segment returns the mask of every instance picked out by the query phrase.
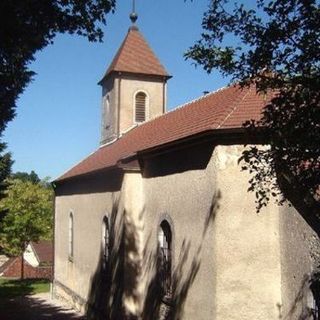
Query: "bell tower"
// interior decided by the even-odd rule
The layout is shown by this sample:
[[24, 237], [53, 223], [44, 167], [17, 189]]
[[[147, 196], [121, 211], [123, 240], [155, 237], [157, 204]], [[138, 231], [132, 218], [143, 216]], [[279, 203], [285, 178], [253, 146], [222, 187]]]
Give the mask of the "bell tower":
[[133, 9], [130, 18], [132, 23], [123, 42], [110, 65], [99, 83], [102, 88], [102, 110], [101, 133], [101, 145], [117, 139], [135, 126], [136, 126], [162, 114], [166, 112], [166, 86], [167, 80], [171, 77], [162, 65], [140, 32], [136, 24], [137, 16], [133, 1]]

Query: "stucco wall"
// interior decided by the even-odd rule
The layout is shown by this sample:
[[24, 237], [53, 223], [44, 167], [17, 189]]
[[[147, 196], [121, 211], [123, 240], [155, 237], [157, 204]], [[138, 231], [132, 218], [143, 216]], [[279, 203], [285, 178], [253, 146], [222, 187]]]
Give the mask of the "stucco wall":
[[[72, 298], [68, 296], [68, 291], [73, 293], [78, 296], [77, 299], [82, 304], [90, 299], [95, 290], [95, 285], [94, 281], [101, 263], [102, 239], [102, 233], [103, 219], [106, 215], [111, 220], [111, 216], [119, 202], [119, 186], [122, 180], [122, 175], [109, 173], [109, 175], [102, 174], [98, 179], [86, 179], [73, 184], [67, 184], [58, 188], [56, 192], [55, 205], [55, 259], [54, 278], [57, 283], [56, 290], [56, 295], [60, 295], [65, 299], [69, 299], [71, 303]], [[73, 215], [74, 227], [74, 251], [72, 260], [69, 258], [68, 245], [69, 216], [71, 211]], [[80, 305], [79, 308], [84, 310], [84, 305]], [[62, 288], [67, 287], [67, 291]]]
[[[173, 264], [172, 275], [174, 285], [172, 313], [181, 319], [195, 319], [238, 320], [251, 319], [266, 320], [283, 318], [293, 300], [298, 287], [292, 277], [300, 280], [303, 273], [310, 269], [309, 261], [303, 250], [304, 243], [297, 247], [293, 243], [300, 240], [296, 236], [304, 237], [305, 225], [295, 216], [279, 215], [279, 207], [272, 203], [260, 213], [256, 214], [254, 194], [248, 193], [248, 173], [242, 172], [237, 161], [244, 147], [235, 145], [215, 146], [209, 142], [143, 159], [143, 172], [126, 172], [124, 176], [108, 172], [58, 187], [56, 203], [55, 280], [60, 284], [61, 294], [66, 297], [74, 295], [83, 304], [86, 300], [97, 301], [108, 289], [109, 297], [117, 297], [119, 304], [124, 304], [127, 314], [144, 315], [147, 320], [153, 315], [149, 302], [153, 297], [153, 284], [157, 263], [157, 242], [160, 223], [165, 219], [169, 222], [173, 234], [172, 245]], [[114, 223], [112, 236], [114, 240], [110, 261], [109, 278], [97, 279], [101, 244], [101, 226], [104, 215], [114, 212], [116, 206], [117, 218], [124, 226]], [[68, 217], [71, 209], [74, 216], [74, 255], [72, 263], [68, 258]], [[110, 286], [97, 293], [94, 289], [102, 283], [110, 281]], [[111, 303], [111, 310], [119, 310]], [[300, 266], [297, 257], [303, 261]]]
[[[118, 79], [111, 75], [108, 79], [105, 79], [102, 85], [102, 91], [101, 114], [101, 144], [108, 142], [116, 138], [118, 133], [117, 131], [118, 113], [117, 115], [118, 109]], [[109, 98], [109, 109], [107, 106], [107, 95]]]
[[[134, 99], [135, 95], [138, 91], [142, 91], [147, 94], [146, 113], [146, 120], [149, 120], [163, 114], [166, 102], [166, 80], [159, 78], [155, 78], [142, 76], [128, 75], [120, 75], [118, 76], [111, 76], [103, 81], [102, 87], [101, 128], [101, 144], [109, 142], [116, 138], [120, 134], [125, 132], [132, 127], [135, 123], [134, 119], [135, 105]], [[109, 98], [109, 108], [107, 108], [107, 95]], [[120, 115], [118, 113], [120, 109]]]
[[281, 214], [281, 252], [282, 274], [282, 293], [283, 299], [281, 307], [282, 318], [286, 320], [292, 320], [305, 319], [307, 313], [309, 308], [313, 307], [313, 296], [310, 289], [310, 279], [312, 273], [319, 264], [320, 251], [319, 238], [293, 207], [289, 207], [286, 205], [280, 208]]
[[121, 93], [120, 102], [120, 133], [124, 132], [130, 128], [135, 124], [134, 119], [135, 106], [134, 99], [135, 95], [138, 91], [142, 91], [147, 94], [147, 98], [146, 119], [148, 120], [160, 115], [163, 114], [163, 103], [164, 105], [163, 96], [163, 85], [164, 85], [162, 80], [156, 80], [133, 77], [122, 77], [121, 82], [120, 95]]
[[215, 162], [217, 170], [218, 184], [222, 201], [215, 223], [214, 241], [216, 245], [215, 257], [217, 280], [216, 291], [217, 319], [279, 319], [278, 305], [281, 304], [281, 277], [279, 231], [279, 211], [277, 206], [271, 203], [257, 215], [255, 208], [255, 195], [247, 192], [249, 176], [247, 172], [242, 172], [238, 164], [238, 160], [243, 150], [243, 146], [218, 146], [215, 151]]
[[[183, 287], [180, 298], [184, 305], [178, 312], [183, 315], [183, 319], [267, 319], [278, 319], [279, 315], [277, 304], [281, 303], [281, 282], [278, 208], [271, 205], [258, 216], [255, 211], [254, 196], [247, 193], [248, 183], [248, 176], [241, 171], [237, 162], [243, 147], [219, 146], [215, 148], [212, 157], [208, 157], [208, 150], [213, 150], [207, 145], [207, 151], [200, 147], [195, 147], [178, 153], [149, 160], [145, 165], [147, 178], [143, 181], [146, 200], [144, 229], [148, 247], [156, 247], [157, 231], [162, 218], [168, 217], [174, 231], [174, 268], [179, 276], [178, 285]], [[196, 156], [199, 161], [194, 161]]]

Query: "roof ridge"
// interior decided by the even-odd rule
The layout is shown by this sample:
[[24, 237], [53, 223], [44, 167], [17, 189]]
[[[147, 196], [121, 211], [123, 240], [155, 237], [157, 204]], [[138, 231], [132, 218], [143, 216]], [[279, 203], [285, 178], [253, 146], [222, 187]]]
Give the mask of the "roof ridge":
[[[241, 128], [244, 122], [250, 117], [260, 119], [263, 106], [260, 95], [254, 98], [255, 87], [247, 87], [243, 88], [237, 83], [233, 83], [192, 100], [133, 128], [129, 128], [129, 132], [124, 134], [116, 140], [114, 140], [105, 145], [101, 146], [97, 151], [86, 158], [78, 165], [74, 166], [57, 180], [58, 181], [96, 171], [104, 168], [115, 167], [119, 160], [123, 159], [140, 151], [166, 144], [173, 141], [177, 141], [186, 137], [210, 130], [211, 131], [216, 129], [221, 130], [229, 128]], [[248, 100], [250, 103], [250, 108], [246, 111], [242, 109], [247, 105]]]
[[189, 101], [189, 102], [179, 105], [173, 109], [169, 111], [162, 115], [160, 116], [163, 116], [167, 114], [172, 113], [172, 112], [177, 111], [188, 106], [189, 105], [202, 100], [202, 99], [206, 98], [211, 95], [213, 95], [219, 92], [227, 89], [231, 87], [232, 85], [230, 86], [226, 86], [219, 88], [216, 90], [208, 93], [204, 95], [200, 96], [199, 97]]
[[234, 106], [232, 109], [227, 115], [222, 122], [218, 125], [216, 129], [217, 129], [221, 128], [224, 124], [230, 117], [232, 115], [239, 105], [239, 103], [243, 101], [251, 91], [251, 86], [246, 93], [242, 96], [240, 100], [235, 101]]
[[126, 72], [136, 74], [141, 74], [148, 75], [159, 76], [167, 78], [172, 78], [168, 73], [142, 33], [137, 29], [129, 28], [128, 32], [116, 53], [107, 69], [102, 78], [97, 84], [102, 84], [103, 80], [107, 77], [113, 72]]
[[[17, 259], [21, 257], [17, 256], [14, 256], [16, 257], [10, 257], [3, 265], [2, 264], [0, 268], [0, 272], [2, 271], [3, 274], [8, 268], [10, 268]], [[1, 277], [1, 273], [0, 275]]]
[[[54, 183], [54, 182], [59, 180], [59, 178], [63, 176], [75, 167], [82, 163], [84, 161], [89, 157], [99, 150], [100, 148], [101, 147], [97, 148], [93, 151], [84, 157], [75, 164], [70, 167], [70, 168], [65, 170], [64, 172], [54, 179], [51, 180], [50, 183]], [[116, 139], [115, 141], [117, 141]]]
[[216, 90], [204, 95], [200, 96], [199, 97], [189, 101], [189, 102], [182, 104], [179, 105], [166, 112], [151, 119], [131, 129], [134, 129], [143, 126], [152, 122], [160, 118], [161, 118], [178, 111], [196, 102], [206, 98], [211, 95], [215, 94], [219, 92], [227, 89], [231, 87], [232, 86], [226, 86], [219, 88]]
[[[100, 149], [103, 149], [110, 146], [126, 137], [127, 135], [131, 133], [137, 129], [149, 124], [155, 121], [160, 118], [166, 117], [169, 114], [171, 114], [185, 108], [189, 106], [189, 105], [215, 94], [219, 92], [227, 89], [236, 84], [232, 84], [217, 89], [205, 95], [203, 95], [188, 102], [183, 104], [179, 105], [173, 109], [168, 111], [165, 113], [157, 116], [149, 120], [137, 125], [130, 127], [129, 130], [121, 134], [118, 138], [114, 138], [114, 139], [102, 145], [101, 145], [87, 156], [74, 165], [69, 169], [67, 170], [61, 175], [58, 178], [66, 173], [71, 169], [76, 166]], [[58, 180], [57, 179], [57, 178], [53, 180], [54, 181]]]
[[118, 61], [121, 53], [124, 47], [124, 45], [129, 35], [130, 29], [128, 29], [128, 31], [125, 37], [116, 53], [109, 66], [105, 72], [101, 79], [98, 83], [99, 84], [103, 81], [105, 77], [109, 74], [112, 68]]

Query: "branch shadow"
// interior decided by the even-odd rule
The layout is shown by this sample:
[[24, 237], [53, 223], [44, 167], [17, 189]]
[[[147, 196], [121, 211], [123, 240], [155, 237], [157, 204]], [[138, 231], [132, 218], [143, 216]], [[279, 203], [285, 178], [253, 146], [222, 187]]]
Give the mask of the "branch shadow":
[[320, 286], [319, 275], [317, 271], [311, 275], [309, 274], [305, 274], [302, 279], [298, 289], [296, 293], [292, 303], [288, 311], [284, 316], [282, 313], [282, 308], [281, 304], [277, 305], [279, 310], [279, 319], [288, 320], [295, 319], [299, 320], [303, 320], [318, 319], [319, 306], [320, 298]]
[[122, 298], [124, 291], [124, 280], [123, 276], [124, 270], [124, 243], [123, 216], [119, 215], [118, 209], [120, 201], [116, 200], [111, 211], [109, 228], [110, 236], [110, 247], [108, 260], [104, 263], [104, 256], [101, 248], [98, 266], [91, 280], [91, 285], [88, 298], [86, 314], [88, 319], [117, 319], [117, 317], [123, 313], [122, 302]]
[[[184, 238], [179, 251], [179, 256], [172, 272], [172, 288], [170, 294], [165, 295], [162, 288], [159, 270], [159, 249], [152, 246], [154, 235], [150, 233], [147, 237], [142, 252], [139, 233], [143, 232], [143, 227], [139, 227], [139, 222], [143, 221], [144, 210], [139, 214], [138, 223], [131, 220], [129, 213], [119, 207], [119, 201], [115, 200], [110, 217], [110, 251], [108, 261], [103, 264], [103, 253], [100, 251], [100, 260], [91, 281], [86, 310], [86, 315], [88, 319], [120, 320], [124, 319], [129, 320], [139, 319], [144, 320], [172, 320], [181, 319], [189, 291], [195, 281], [201, 265], [201, 258], [202, 244], [209, 227], [214, 221], [221, 196], [220, 192], [216, 192], [213, 196], [211, 206], [206, 216], [199, 245], [195, 247], [192, 242]], [[128, 301], [133, 305], [138, 306], [135, 312], [130, 312], [126, 306]]]

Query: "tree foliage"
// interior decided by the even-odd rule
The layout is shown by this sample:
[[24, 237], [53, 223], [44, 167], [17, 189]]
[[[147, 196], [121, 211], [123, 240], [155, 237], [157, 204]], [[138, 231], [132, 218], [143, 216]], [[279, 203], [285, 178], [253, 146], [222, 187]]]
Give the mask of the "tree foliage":
[[[8, 152], [6, 152], [6, 144], [0, 142], [0, 199], [2, 198], [5, 190], [7, 186], [7, 181], [5, 180], [9, 177], [11, 173], [11, 169], [13, 162], [11, 158], [11, 154]], [[0, 214], [0, 220], [1, 218], [1, 212]]]
[[57, 33], [64, 33], [75, 34], [85, 36], [91, 41], [101, 41], [103, 34], [102, 30], [100, 26], [106, 23], [105, 14], [115, 8], [115, 0], [52, 0], [48, 1], [28, 0], [2, 0], [0, 3], [0, 133], [3, 131], [8, 121], [12, 120], [15, 114], [16, 104], [16, 100], [30, 82], [34, 74], [30, 68], [30, 64], [35, 58], [35, 53], [51, 43]]
[[18, 179], [24, 181], [30, 181], [32, 183], [37, 184], [35, 183], [40, 183], [41, 180], [37, 174], [32, 170], [30, 173], [24, 172], [16, 172], [12, 174], [11, 175], [11, 179]]
[[8, 254], [15, 255], [22, 254], [25, 249], [27, 244], [31, 241], [38, 241], [41, 239], [48, 239], [52, 238], [53, 215], [53, 191], [45, 187], [40, 183], [33, 183], [30, 181], [24, 181], [17, 179], [9, 180], [8, 188], [5, 192], [5, 196], [0, 202], [0, 209], [7, 212], [0, 225], [0, 237], [1, 245]]
[[[79, 35], [87, 37], [91, 41], [101, 41], [103, 34], [101, 25], [106, 23], [106, 13], [114, 10], [115, 6], [115, 0], [48, 0], [43, 1], [35, 0], [0, 0], [0, 138], [8, 122], [14, 118], [16, 110], [16, 102], [19, 96], [32, 80], [35, 74], [30, 68], [30, 63], [35, 60], [35, 53], [54, 41], [55, 36], [59, 33], [66, 33]], [[0, 142], [0, 197], [6, 185], [5, 180], [10, 173], [12, 162], [10, 153], [5, 153], [5, 144]]]
[[224, 75], [230, 76], [242, 86], [256, 86], [257, 92], [273, 91], [275, 95], [271, 102], [266, 106], [261, 121], [245, 123], [251, 134], [261, 133], [271, 148], [250, 147], [241, 158], [244, 169], [248, 169], [252, 174], [250, 190], [256, 192], [258, 211], [274, 196], [282, 202], [288, 198], [296, 205], [304, 208], [304, 216], [310, 223], [319, 208], [320, 160], [320, 12], [319, 0], [280, 0], [251, 2], [251, 6], [224, 0], [212, 0], [204, 16], [202, 24], [204, 30], [200, 40], [186, 53], [186, 57], [192, 59], [209, 73], [216, 68], [221, 70]]

